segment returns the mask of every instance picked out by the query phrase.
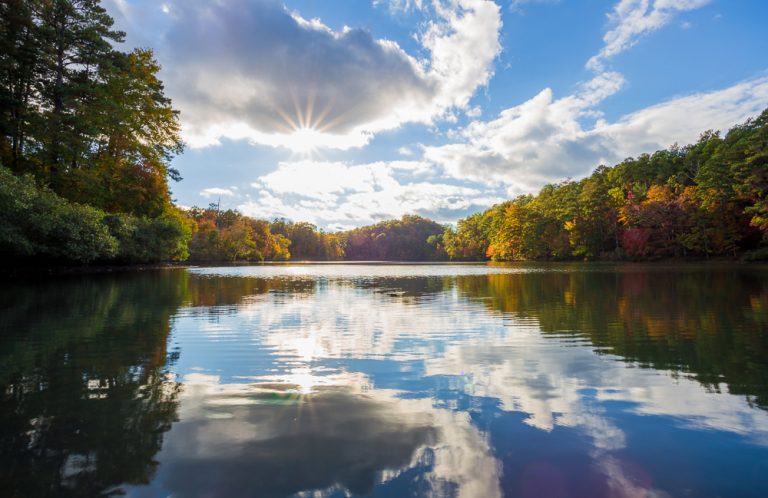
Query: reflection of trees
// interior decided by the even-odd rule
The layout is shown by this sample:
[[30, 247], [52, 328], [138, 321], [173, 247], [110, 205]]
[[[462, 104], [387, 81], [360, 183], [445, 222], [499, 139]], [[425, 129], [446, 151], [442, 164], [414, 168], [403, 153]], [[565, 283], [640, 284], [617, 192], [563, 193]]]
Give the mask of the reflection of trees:
[[707, 386], [715, 388], [721, 383], [726, 383], [731, 393], [749, 395], [759, 406], [768, 407], [768, 365], [765, 360], [768, 349], [768, 281], [761, 270], [708, 269], [704, 270], [636, 267], [605, 268], [603, 272], [598, 267], [592, 271], [542, 272], [488, 275], [481, 277], [460, 277], [457, 282], [459, 290], [468, 297], [482, 299], [486, 306], [495, 311], [536, 319], [542, 331], [584, 335], [598, 348], [654, 368], [678, 370], [688, 373]]
[[293, 296], [306, 296], [314, 293], [316, 284], [315, 279], [305, 278], [262, 278], [188, 274], [188, 296], [187, 304], [194, 307], [236, 306], [242, 303], [245, 298], [253, 296], [263, 295], [271, 292]]
[[17, 497], [51, 496], [90, 496], [110, 493], [116, 485], [126, 482], [148, 482], [157, 464], [153, 459], [161, 447], [163, 435], [170, 427], [176, 416], [179, 385], [168, 378], [165, 368], [168, 362], [167, 343], [171, 316], [184, 300], [187, 278], [185, 272], [143, 273], [111, 277], [82, 278], [31, 285], [4, 285], [0, 291], [0, 385], [0, 488], [5, 496]]
[[351, 284], [358, 288], [372, 291], [373, 292], [387, 295], [391, 297], [409, 297], [417, 299], [424, 297], [428, 297], [445, 291], [451, 288], [454, 281], [453, 277], [439, 276], [415, 276], [413, 277], [385, 277], [356, 279], [351, 281]]
[[187, 304], [193, 308], [232, 307], [232, 312], [236, 312], [236, 307], [251, 300], [271, 293], [278, 298], [283, 297], [294, 299], [298, 297], [310, 297], [325, 286], [334, 285], [362, 289], [388, 297], [417, 299], [436, 295], [452, 287], [453, 279], [444, 276], [384, 277], [339, 278], [319, 279], [312, 277], [301, 276], [292, 278], [282, 276], [265, 278], [213, 275], [200, 275], [192, 273], [187, 276]]

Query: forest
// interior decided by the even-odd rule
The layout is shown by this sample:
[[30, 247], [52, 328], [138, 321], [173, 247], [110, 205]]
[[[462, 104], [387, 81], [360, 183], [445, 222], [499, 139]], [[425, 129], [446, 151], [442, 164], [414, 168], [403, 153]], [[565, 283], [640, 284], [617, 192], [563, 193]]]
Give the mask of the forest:
[[284, 219], [276, 219], [271, 222], [247, 217], [234, 210], [220, 211], [215, 204], [205, 209], [192, 208], [186, 212], [196, 224], [189, 246], [189, 260], [194, 261], [282, 261], [290, 259], [302, 261], [336, 261], [343, 260], [366, 261], [434, 261], [448, 259], [440, 243], [445, 227], [433, 221], [414, 215], [406, 215], [400, 220], [390, 220], [344, 232], [328, 233], [307, 222], [294, 222]]
[[442, 241], [450, 259], [507, 261], [530, 260], [610, 259], [650, 260], [675, 258], [744, 257], [748, 259], [766, 259], [768, 251], [768, 109], [761, 115], [733, 128], [723, 136], [718, 132], [706, 131], [694, 145], [678, 146], [628, 159], [612, 167], [600, 166], [590, 176], [578, 181], [568, 181], [543, 187], [537, 195], [523, 195], [458, 221], [457, 229], [446, 228]]
[[113, 29], [113, 21], [97, 0], [11, 0], [0, 3], [0, 260], [3, 265], [126, 264], [179, 261], [352, 260], [466, 261], [567, 260], [642, 260], [714, 257], [768, 259], [768, 110], [725, 133], [706, 131], [694, 145], [678, 146], [628, 159], [612, 167], [600, 166], [587, 178], [546, 186], [536, 195], [523, 195], [460, 220], [454, 229], [414, 214], [339, 233], [328, 233], [307, 222], [257, 219], [217, 207], [182, 209], [173, 204], [169, 182], [182, 180], [171, 160], [183, 152], [178, 111], [172, 105], [158, 76], [160, 67], [150, 49], [118, 50], [126, 34]]

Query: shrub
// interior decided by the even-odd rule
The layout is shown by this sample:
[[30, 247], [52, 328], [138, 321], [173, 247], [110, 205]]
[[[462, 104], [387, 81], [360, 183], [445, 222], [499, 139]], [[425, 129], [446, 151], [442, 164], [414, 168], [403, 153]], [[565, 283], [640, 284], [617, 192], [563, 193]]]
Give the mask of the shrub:
[[157, 218], [139, 217], [124, 213], [108, 214], [96, 208], [68, 201], [44, 187], [39, 187], [31, 176], [15, 176], [6, 168], [0, 166], [0, 255], [15, 258], [32, 258], [60, 262], [88, 263], [93, 261], [133, 263], [146, 263], [176, 260], [185, 260], [188, 256], [187, 245], [191, 236], [191, 221], [186, 219], [178, 210], [172, 208]]
[[100, 259], [109, 259], [117, 253], [118, 241], [110, 233], [103, 221], [106, 213], [95, 208], [67, 201], [45, 188], [38, 187], [31, 176], [16, 177], [6, 168], [0, 166], [0, 253], [14, 257], [41, 257], [52, 260], [85, 263]]
[[109, 215], [105, 218], [105, 222], [113, 236], [119, 241], [119, 250], [115, 258], [120, 262], [133, 263], [148, 263], [164, 261], [178, 261], [187, 259], [188, 255], [187, 245], [191, 236], [191, 229], [186, 221], [181, 216], [174, 212], [170, 212], [156, 218], [138, 217], [122, 213]]

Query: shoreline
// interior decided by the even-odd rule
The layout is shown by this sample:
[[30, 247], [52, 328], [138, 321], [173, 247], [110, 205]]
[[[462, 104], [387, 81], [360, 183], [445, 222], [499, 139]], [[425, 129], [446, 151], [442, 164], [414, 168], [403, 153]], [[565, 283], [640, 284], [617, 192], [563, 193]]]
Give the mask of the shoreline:
[[19, 277], [57, 277], [101, 274], [159, 270], [187, 268], [193, 265], [185, 263], [128, 264], [126, 265], [84, 265], [80, 266], [62, 265], [40, 266], [36, 267], [28, 266], [21, 266], [17, 267], [3, 266], [0, 267], [0, 281], [8, 280]]
[[598, 266], [611, 265], [655, 267], [661, 268], [676, 265], [711, 267], [726, 266], [762, 266], [768, 264], [767, 260], [751, 260], [727, 258], [712, 259], [698, 258], [684, 259], [640, 260], [563, 260], [555, 261], [551, 260], [489, 261], [429, 261], [375, 260], [366, 261], [354, 260], [337, 260], [333, 261], [321, 260], [271, 261], [243, 261], [171, 262], [147, 264], [105, 265], [84, 265], [80, 266], [66, 265], [32, 266], [0, 266], [0, 281], [6, 281], [18, 278], [39, 278], [129, 273], [140, 271], [149, 271], [211, 267], [271, 266], [312, 265], [432, 265], [482, 265], [497, 266], [520, 265], [549, 265]]

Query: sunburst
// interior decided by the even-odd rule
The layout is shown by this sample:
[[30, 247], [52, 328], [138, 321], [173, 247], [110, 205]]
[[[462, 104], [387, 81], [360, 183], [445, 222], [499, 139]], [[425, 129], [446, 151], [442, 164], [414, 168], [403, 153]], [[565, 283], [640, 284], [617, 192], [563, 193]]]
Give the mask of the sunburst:
[[292, 110], [275, 108], [275, 113], [281, 118], [276, 124], [277, 130], [285, 136], [281, 144], [296, 154], [304, 158], [316, 156], [322, 148], [326, 148], [330, 145], [329, 134], [339, 123], [340, 115], [330, 120], [327, 119], [334, 107], [333, 99], [328, 100], [319, 112], [316, 112], [316, 92], [308, 91], [303, 103], [293, 90], [291, 93]]

